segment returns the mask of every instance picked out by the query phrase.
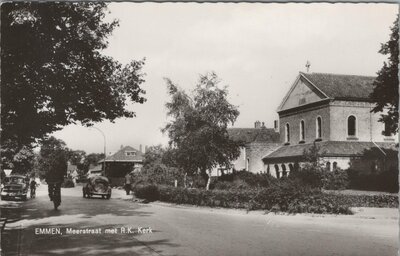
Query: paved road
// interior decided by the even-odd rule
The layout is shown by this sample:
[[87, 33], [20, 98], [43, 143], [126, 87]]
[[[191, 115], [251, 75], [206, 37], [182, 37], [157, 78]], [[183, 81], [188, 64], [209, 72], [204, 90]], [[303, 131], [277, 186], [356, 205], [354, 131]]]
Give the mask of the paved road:
[[[62, 190], [62, 203], [59, 211], [53, 211], [51, 203], [45, 193], [46, 187], [42, 186], [38, 193], [38, 197], [24, 202], [0, 202], [1, 218], [7, 217], [11, 222], [7, 224], [2, 236], [2, 251], [4, 255], [212, 255], [308, 255], [368, 255], [374, 256], [397, 255], [398, 245], [398, 218], [381, 216], [375, 219], [368, 216], [319, 216], [301, 215], [291, 216], [264, 214], [257, 212], [246, 213], [245, 211], [174, 206], [158, 203], [145, 205], [132, 202], [119, 191], [113, 191], [113, 198], [109, 200], [101, 199], [86, 199], [81, 197], [80, 187]], [[67, 228], [78, 229], [101, 229], [102, 234], [67, 234]], [[46, 235], [37, 233], [39, 228], [60, 228], [61, 234]], [[117, 227], [118, 234], [103, 234], [107, 229], [111, 231]], [[137, 227], [149, 228], [147, 233], [138, 233]], [[122, 228], [131, 229], [134, 233], [120, 233]]]

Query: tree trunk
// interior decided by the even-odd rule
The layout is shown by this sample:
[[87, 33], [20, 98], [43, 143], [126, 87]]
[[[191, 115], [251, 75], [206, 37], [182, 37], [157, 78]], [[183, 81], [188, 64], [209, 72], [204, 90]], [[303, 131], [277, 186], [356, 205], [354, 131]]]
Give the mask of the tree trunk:
[[208, 177], [207, 181], [206, 190], [209, 190], [209, 188], [211, 180], [211, 170], [209, 170]]
[[187, 174], [185, 171], [184, 175], [184, 179], [183, 184], [184, 182], [184, 188], [187, 188]]

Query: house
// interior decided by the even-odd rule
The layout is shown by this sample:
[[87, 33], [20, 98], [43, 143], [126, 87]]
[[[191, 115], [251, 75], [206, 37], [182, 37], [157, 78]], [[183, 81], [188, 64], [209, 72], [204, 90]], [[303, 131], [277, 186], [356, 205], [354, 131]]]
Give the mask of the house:
[[[276, 149], [279, 145], [279, 135], [278, 131], [272, 128], [266, 128], [264, 124], [257, 120], [254, 124], [254, 128], [230, 128], [227, 130], [230, 138], [238, 142], [242, 142], [243, 145], [240, 149], [240, 155], [232, 164], [232, 169], [224, 171], [226, 172], [233, 170], [239, 171], [244, 170], [249, 171], [255, 173], [259, 173], [264, 171], [262, 157]], [[213, 170], [213, 175], [219, 176], [223, 170], [220, 167], [218, 171]]]
[[125, 175], [133, 171], [139, 171], [143, 165], [144, 155], [142, 151], [134, 148], [130, 146], [124, 146], [126, 147], [121, 146], [120, 150], [113, 154], [108, 156], [104, 159], [98, 162], [103, 168], [103, 164], [105, 164], [105, 176], [111, 179], [113, 185], [123, 185]]
[[[385, 156], [388, 149], [396, 150], [397, 136], [390, 133], [383, 123], [378, 121], [380, 114], [370, 112], [374, 106], [369, 97], [373, 89], [373, 84], [375, 77], [365, 76], [312, 73], [304, 73], [300, 72], [278, 109], [280, 138], [281, 146], [271, 153], [263, 156], [264, 170], [274, 176], [280, 177], [299, 167], [304, 160], [303, 154], [305, 150], [309, 149], [315, 144], [320, 148], [320, 161], [325, 164], [327, 169], [332, 170], [336, 168], [346, 169], [350, 168], [357, 169], [371, 170], [382, 167], [382, 163], [387, 165], [397, 166], [397, 163], [385, 163]], [[381, 153], [380, 159], [371, 159], [367, 162], [362, 157], [365, 152], [374, 149]]]

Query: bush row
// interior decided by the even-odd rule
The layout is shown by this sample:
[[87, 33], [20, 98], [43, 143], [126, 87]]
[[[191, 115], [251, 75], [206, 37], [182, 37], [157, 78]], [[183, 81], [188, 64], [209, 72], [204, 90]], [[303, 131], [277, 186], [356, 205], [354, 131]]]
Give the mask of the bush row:
[[250, 210], [265, 210], [277, 212], [302, 213], [322, 213], [345, 214], [351, 214], [349, 206], [342, 202], [338, 203], [332, 195], [326, 195], [317, 190], [309, 189], [296, 189], [289, 186], [272, 186], [268, 188], [244, 190], [211, 190], [207, 191], [202, 189], [173, 187], [167, 186], [158, 186], [151, 184], [135, 187], [135, 196], [151, 201], [159, 200], [161, 201], [179, 204], [188, 204], [202, 206], [232, 208], [242, 208]]

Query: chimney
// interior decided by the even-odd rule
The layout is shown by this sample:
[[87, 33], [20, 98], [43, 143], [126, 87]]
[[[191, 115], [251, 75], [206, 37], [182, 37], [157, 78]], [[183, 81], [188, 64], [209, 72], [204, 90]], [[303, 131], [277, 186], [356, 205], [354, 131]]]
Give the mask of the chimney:
[[256, 127], [253, 127], [257, 129], [261, 128], [261, 122], [257, 120], [254, 125]]
[[140, 152], [142, 152], [142, 144], [140, 144], [139, 149]]
[[274, 120], [274, 128], [275, 132], [279, 132], [279, 125], [278, 120]]

